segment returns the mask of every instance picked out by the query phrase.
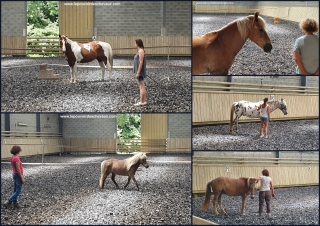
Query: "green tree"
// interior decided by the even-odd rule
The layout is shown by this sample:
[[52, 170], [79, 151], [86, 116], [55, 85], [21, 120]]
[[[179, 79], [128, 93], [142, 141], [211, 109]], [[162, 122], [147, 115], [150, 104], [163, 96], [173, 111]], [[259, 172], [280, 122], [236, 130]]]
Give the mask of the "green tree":
[[49, 24], [54, 23], [58, 23], [58, 1], [29, 1], [27, 2], [28, 14], [27, 19], [28, 25], [33, 25], [35, 29], [36, 28], [44, 28], [48, 26]]
[[141, 118], [140, 114], [117, 114], [117, 138], [120, 139], [126, 140], [127, 139], [137, 139], [141, 138], [141, 123], [140, 125]]

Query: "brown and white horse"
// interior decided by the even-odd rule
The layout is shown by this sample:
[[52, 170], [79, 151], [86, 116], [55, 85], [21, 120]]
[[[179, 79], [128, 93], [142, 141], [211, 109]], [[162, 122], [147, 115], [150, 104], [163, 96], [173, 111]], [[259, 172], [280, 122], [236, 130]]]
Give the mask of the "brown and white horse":
[[71, 78], [70, 82], [76, 82], [77, 77], [77, 63], [85, 63], [93, 61], [95, 59], [97, 59], [102, 70], [102, 81], [104, 81], [105, 69], [105, 65], [109, 71], [109, 78], [111, 81], [112, 77], [113, 55], [111, 46], [108, 43], [99, 41], [94, 41], [84, 44], [73, 41], [64, 35], [59, 35], [60, 47], [65, 55], [65, 59], [69, 62]]
[[124, 188], [126, 188], [130, 182], [131, 178], [135, 183], [136, 185], [138, 190], [141, 190], [140, 189], [136, 180], [134, 176], [140, 164], [147, 168], [150, 166], [146, 160], [146, 155], [142, 153], [138, 153], [133, 156], [124, 160], [110, 159], [106, 160], [101, 163], [101, 175], [100, 179], [99, 186], [101, 189], [105, 186], [104, 185], [105, 180], [110, 173], [112, 173], [112, 177], [111, 178], [118, 189], [119, 187], [120, 186], [116, 183], [115, 178], [116, 175], [128, 176], [128, 181]]
[[[255, 178], [247, 177], [242, 177], [238, 179], [223, 177], [219, 177], [207, 183], [207, 186], [205, 196], [205, 200], [200, 210], [207, 210], [210, 204], [210, 199], [212, 194], [214, 195], [214, 199], [212, 200], [214, 212], [215, 215], [219, 214], [216, 207], [217, 200], [219, 205], [222, 213], [227, 214], [222, 205], [221, 198], [222, 194], [230, 196], [242, 196], [242, 206], [241, 215], [245, 215], [246, 196], [251, 192], [251, 198], [254, 199], [254, 193], [256, 190], [256, 183], [258, 182]], [[212, 188], [212, 193], [211, 191]]]
[[229, 69], [232, 65], [237, 54], [241, 49], [248, 38], [260, 47], [266, 52], [270, 52], [272, 48], [271, 42], [266, 32], [266, 22], [260, 17], [258, 11], [253, 15], [235, 20], [219, 30], [210, 32], [200, 37], [193, 37], [192, 46], [192, 75], [208, 73], [211, 74], [228, 74]]
[[[236, 125], [236, 132], [238, 129], [238, 122], [241, 116], [246, 116], [252, 118], [260, 118], [260, 113], [261, 112], [256, 109], [265, 102], [262, 101], [258, 102], [251, 102], [243, 100], [242, 101], [234, 102], [231, 108], [230, 117], [230, 132], [234, 131], [233, 130], [234, 125]], [[276, 110], [276, 109], [280, 109], [283, 113], [284, 115], [288, 115], [287, 105], [284, 99], [279, 100], [281, 101], [275, 100], [270, 100], [269, 99], [268, 104], [270, 107], [270, 113]], [[235, 113], [236, 117], [233, 121], [234, 115]]]

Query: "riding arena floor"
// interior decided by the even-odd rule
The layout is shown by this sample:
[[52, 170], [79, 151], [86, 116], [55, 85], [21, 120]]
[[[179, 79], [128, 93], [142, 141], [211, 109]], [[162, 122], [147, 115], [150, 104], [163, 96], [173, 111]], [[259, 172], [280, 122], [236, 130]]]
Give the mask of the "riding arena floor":
[[[296, 74], [296, 64], [293, 55], [294, 50], [293, 49], [295, 41], [297, 38], [303, 35], [298, 23], [283, 20], [279, 20], [279, 24], [274, 24], [274, 17], [260, 16], [266, 21], [266, 31], [271, 41], [273, 47], [270, 53], [266, 53], [253, 42], [249, 39], [247, 40], [242, 48], [237, 55], [232, 66], [229, 70], [229, 75], [283, 75]], [[201, 36], [209, 32], [220, 29], [229, 23], [239, 18], [247, 17], [250, 14], [193, 14], [193, 36]]]
[[206, 126], [193, 127], [193, 150], [319, 150], [319, 119], [312, 119], [308, 120], [269, 121], [268, 138], [260, 138], [259, 130], [260, 126], [260, 122], [244, 123], [238, 123], [238, 132], [230, 133], [230, 129], [229, 124], [214, 125]]
[[[129, 155], [104, 154], [98, 155], [69, 155], [58, 155], [44, 156], [44, 165], [26, 164], [27, 163], [41, 163], [41, 156], [29, 157], [20, 157], [24, 165], [25, 182], [22, 193], [19, 197], [20, 209], [6, 209], [1, 205], [1, 224], [11, 224], [15, 225], [28, 224], [34, 225], [41, 224], [61, 225], [70, 224], [77, 225], [88, 224], [95, 225], [99, 224], [134, 225], [142, 224], [153, 225], [157, 224], [166, 225], [178, 224], [191, 225], [191, 159], [190, 154], [147, 154], [147, 161], [150, 165], [147, 169], [141, 165], [135, 175], [136, 180], [142, 191], [137, 191], [136, 186], [132, 180], [126, 189], [122, 189], [127, 181], [127, 176], [116, 176], [115, 179], [121, 188], [117, 190], [109, 175], [106, 180], [104, 189], [98, 189], [100, 174], [100, 165], [102, 161], [111, 158], [123, 159], [133, 156]], [[12, 165], [1, 163], [1, 199], [2, 205], [13, 192]]]
[[[105, 80], [101, 82], [102, 72], [100, 68], [82, 68], [78, 67], [78, 81], [75, 83], [70, 83], [70, 70], [64, 57], [46, 57], [40, 58], [18, 57], [7, 57], [1, 58], [1, 110], [7, 112], [118, 112], [191, 112], [191, 69], [190, 71], [191, 62], [190, 57], [170, 57], [170, 65], [183, 66], [189, 67], [167, 67], [168, 60], [167, 57], [155, 57], [149, 56], [147, 59], [147, 65], [152, 65], [163, 66], [163, 68], [148, 68], [145, 80], [147, 95], [147, 105], [138, 107], [132, 106], [139, 101], [139, 88], [132, 69], [114, 68], [112, 74], [115, 79], [110, 82], [109, 77], [109, 72], [106, 68], [105, 76]], [[47, 69], [53, 69], [53, 73], [61, 75], [59, 80], [38, 80], [40, 68], [39, 64], [48, 64]], [[133, 66], [133, 57], [122, 57], [114, 56], [113, 66]], [[80, 66], [99, 66], [98, 61], [95, 60], [89, 63], [77, 64]], [[63, 66], [54, 66], [49, 64], [65, 65]], [[16, 67], [14, 66], [24, 66], [28, 67]]]
[[268, 217], [266, 210], [266, 204], [264, 204], [263, 212], [260, 217], [258, 212], [259, 206], [259, 201], [258, 192], [255, 193], [254, 199], [251, 199], [249, 194], [246, 199], [245, 216], [241, 215], [241, 205], [242, 201], [240, 196], [232, 196], [222, 195], [222, 205], [227, 213], [226, 215], [222, 214], [217, 203], [218, 216], [213, 214], [213, 205], [210, 200], [210, 207], [205, 211], [201, 211], [200, 208], [204, 201], [204, 196], [202, 197], [193, 198], [192, 203], [192, 214], [196, 216], [220, 225], [319, 225], [319, 186], [310, 186], [306, 187], [301, 187], [279, 188], [275, 189], [275, 197], [271, 199], [271, 217]]

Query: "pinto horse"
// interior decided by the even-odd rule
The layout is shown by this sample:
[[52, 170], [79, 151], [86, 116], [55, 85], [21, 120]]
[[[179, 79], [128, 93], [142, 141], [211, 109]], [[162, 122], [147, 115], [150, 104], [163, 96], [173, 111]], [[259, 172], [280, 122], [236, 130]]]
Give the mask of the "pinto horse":
[[[207, 186], [205, 196], [205, 200], [200, 210], [207, 210], [210, 204], [210, 199], [212, 194], [214, 195], [214, 199], [212, 201], [215, 215], [219, 214], [216, 207], [217, 200], [219, 205], [222, 213], [227, 214], [222, 205], [221, 198], [222, 194], [225, 194], [229, 196], [242, 196], [242, 206], [241, 215], [245, 215], [246, 196], [251, 192], [251, 198], [254, 199], [254, 193], [256, 190], [255, 186], [258, 181], [254, 178], [249, 177], [242, 177], [238, 179], [223, 177], [219, 177], [207, 183]], [[212, 193], [211, 191], [212, 188]]]
[[115, 178], [116, 175], [128, 176], [128, 181], [124, 188], [126, 188], [130, 182], [131, 178], [134, 181], [139, 192], [140, 189], [136, 180], [134, 176], [140, 164], [147, 168], [150, 166], [146, 160], [146, 155], [141, 153], [138, 153], [133, 156], [124, 160], [111, 159], [103, 161], [101, 164], [101, 176], [99, 184], [99, 188], [103, 189], [105, 180], [110, 173], [112, 173], [112, 177], [111, 178], [118, 189], [119, 187], [120, 186], [116, 183]]
[[69, 62], [71, 78], [70, 82], [76, 82], [77, 70], [77, 63], [85, 63], [93, 61], [95, 59], [97, 59], [102, 70], [102, 81], [104, 81], [105, 69], [105, 65], [109, 71], [109, 79], [111, 80], [112, 76], [113, 56], [112, 49], [109, 43], [98, 41], [94, 41], [84, 44], [73, 41], [64, 35], [59, 35], [60, 47], [65, 55], [65, 59]]
[[266, 32], [266, 22], [260, 17], [258, 11], [253, 15], [235, 20], [219, 30], [210, 32], [200, 37], [193, 37], [192, 46], [192, 75], [208, 73], [211, 74], [228, 74], [229, 69], [232, 65], [237, 54], [241, 49], [248, 38], [260, 47], [266, 52], [270, 52], [272, 48], [271, 42]]
[[[238, 129], [238, 122], [241, 116], [246, 116], [252, 118], [260, 118], [260, 113], [261, 112], [256, 109], [265, 102], [262, 101], [258, 102], [251, 102], [243, 100], [238, 102], [234, 102], [231, 108], [230, 121], [230, 132], [234, 131], [233, 130], [234, 125], [236, 124], [236, 132]], [[270, 107], [270, 113], [274, 111], [279, 108], [286, 116], [288, 114], [287, 105], [284, 99], [281, 99], [281, 101], [276, 100], [272, 100], [268, 101], [268, 103]], [[235, 112], [236, 116], [235, 120], [233, 120], [234, 114]]]

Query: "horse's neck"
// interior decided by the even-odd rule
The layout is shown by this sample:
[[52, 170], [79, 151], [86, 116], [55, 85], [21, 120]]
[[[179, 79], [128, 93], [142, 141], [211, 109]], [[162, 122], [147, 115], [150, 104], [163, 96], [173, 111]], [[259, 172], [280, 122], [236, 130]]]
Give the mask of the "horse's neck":
[[[219, 38], [222, 40], [228, 40], [227, 45], [227, 50], [234, 58], [237, 54], [242, 48], [247, 39], [247, 37], [244, 39], [241, 38], [240, 32], [238, 29], [237, 23], [235, 22], [232, 23], [219, 30]], [[235, 34], [231, 35], [229, 35], [233, 33]], [[232, 32], [230, 31], [235, 30]]]
[[274, 111], [280, 107], [279, 101], [273, 100], [275, 101], [270, 102], [272, 101], [269, 101], [270, 111], [270, 113]]

